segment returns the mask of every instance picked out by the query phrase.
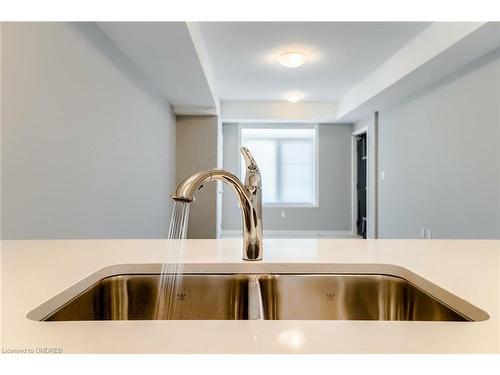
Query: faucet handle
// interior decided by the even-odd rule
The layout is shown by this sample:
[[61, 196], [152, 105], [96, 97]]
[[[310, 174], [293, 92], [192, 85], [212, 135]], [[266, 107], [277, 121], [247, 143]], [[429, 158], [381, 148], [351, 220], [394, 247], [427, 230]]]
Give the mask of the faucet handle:
[[240, 150], [245, 160], [246, 168], [245, 185], [252, 187], [261, 187], [261, 178], [260, 171], [254, 158], [249, 149], [245, 147], [241, 147]]
[[253, 156], [249, 150], [249, 149], [245, 147], [241, 147], [240, 150], [245, 160], [247, 167], [251, 167], [252, 169], [256, 168], [258, 169], [257, 165]]

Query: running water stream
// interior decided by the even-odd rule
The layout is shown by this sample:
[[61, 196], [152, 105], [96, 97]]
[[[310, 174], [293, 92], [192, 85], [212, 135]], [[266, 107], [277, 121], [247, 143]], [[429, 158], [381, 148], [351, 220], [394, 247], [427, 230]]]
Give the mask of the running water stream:
[[154, 315], [156, 320], [168, 320], [175, 319], [175, 310], [178, 291], [181, 287], [182, 283], [182, 275], [184, 260], [185, 241], [188, 225], [190, 202], [175, 201], [173, 208], [167, 241], [166, 256], [166, 260], [162, 267]]

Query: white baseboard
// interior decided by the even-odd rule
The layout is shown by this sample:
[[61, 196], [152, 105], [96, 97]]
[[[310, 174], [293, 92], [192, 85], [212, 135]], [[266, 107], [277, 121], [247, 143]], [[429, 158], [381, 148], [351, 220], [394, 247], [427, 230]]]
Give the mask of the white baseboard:
[[[358, 237], [353, 235], [353, 232], [349, 230], [345, 231], [336, 231], [308, 230], [264, 230], [264, 238], [331, 238], [354, 237]], [[221, 238], [242, 238], [242, 230], [221, 230]]]

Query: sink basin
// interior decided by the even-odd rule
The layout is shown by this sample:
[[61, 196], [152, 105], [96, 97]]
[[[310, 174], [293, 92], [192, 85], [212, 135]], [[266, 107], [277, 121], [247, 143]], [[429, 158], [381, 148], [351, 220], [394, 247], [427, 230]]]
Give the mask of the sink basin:
[[[157, 275], [120, 275], [104, 278], [42, 320], [48, 321], [116, 320], [152, 320], [156, 319], [155, 311], [161, 277]], [[169, 319], [184, 320], [232, 320], [248, 318], [248, 278], [237, 275], [195, 275], [185, 274], [175, 296], [175, 309]]]
[[367, 320], [394, 321], [447, 321], [462, 322], [488, 320], [489, 314], [405, 268], [391, 265], [378, 265], [272, 264], [248, 264], [184, 264], [181, 284], [174, 294], [175, 310], [169, 315], [156, 314], [157, 301], [166, 301], [165, 297], [158, 299], [161, 279], [162, 264], [139, 264], [115, 265], [104, 268], [73, 285], [28, 313], [27, 318], [38, 321], [139, 320]]
[[267, 275], [259, 278], [262, 296], [264, 319], [275, 320], [393, 320], [418, 321], [466, 321], [470, 320], [402, 278], [385, 275]]

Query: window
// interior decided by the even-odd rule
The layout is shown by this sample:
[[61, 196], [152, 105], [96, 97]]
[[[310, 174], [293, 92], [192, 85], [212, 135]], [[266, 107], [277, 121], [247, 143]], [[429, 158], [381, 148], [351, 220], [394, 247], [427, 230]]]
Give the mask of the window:
[[[317, 125], [291, 125], [277, 124], [275, 125], [240, 125], [240, 143], [251, 151], [260, 169], [262, 177], [262, 191], [263, 203], [267, 206], [317, 206], [317, 173], [316, 169], [317, 161]], [[242, 157], [241, 164], [241, 178], [245, 177], [245, 163]]]

